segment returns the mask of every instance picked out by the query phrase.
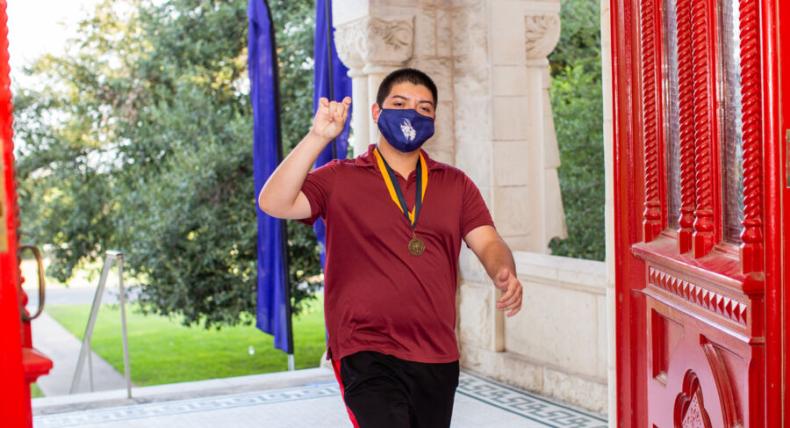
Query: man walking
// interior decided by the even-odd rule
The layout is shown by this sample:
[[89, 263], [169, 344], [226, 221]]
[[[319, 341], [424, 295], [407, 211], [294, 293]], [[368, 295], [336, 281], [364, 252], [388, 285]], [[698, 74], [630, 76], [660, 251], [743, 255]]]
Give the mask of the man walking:
[[337, 159], [309, 172], [320, 151], [343, 130], [351, 100], [347, 97], [339, 103], [322, 98], [310, 131], [273, 173], [259, 194], [259, 205], [267, 214], [284, 219], [298, 219], [310, 225], [320, 216], [326, 223], [325, 316], [328, 335], [328, 349], [352, 423], [362, 428], [449, 427], [459, 374], [459, 353], [455, 332], [458, 259], [462, 240], [476, 254], [496, 287], [503, 291], [496, 307], [512, 317], [522, 308], [522, 287], [517, 277], [511, 252], [496, 231], [491, 216], [476, 186], [461, 170], [433, 160], [420, 147], [433, 135], [438, 93], [432, 78], [415, 68], [392, 71], [382, 82], [370, 112], [382, 135], [377, 144], [370, 145], [367, 152], [353, 159]]

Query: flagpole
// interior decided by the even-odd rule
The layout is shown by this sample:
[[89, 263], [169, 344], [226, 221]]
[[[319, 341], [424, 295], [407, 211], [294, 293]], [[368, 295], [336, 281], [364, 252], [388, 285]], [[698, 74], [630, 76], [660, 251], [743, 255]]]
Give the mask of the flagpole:
[[[326, 36], [326, 42], [328, 81], [328, 92], [330, 101], [335, 101], [334, 91], [333, 70], [332, 39], [331, 5], [331, 0], [327, 0], [324, 2], [325, 8], [324, 12], [325, 16]], [[331, 143], [331, 151], [332, 159], [337, 159], [337, 152], [336, 139], [333, 139]]]

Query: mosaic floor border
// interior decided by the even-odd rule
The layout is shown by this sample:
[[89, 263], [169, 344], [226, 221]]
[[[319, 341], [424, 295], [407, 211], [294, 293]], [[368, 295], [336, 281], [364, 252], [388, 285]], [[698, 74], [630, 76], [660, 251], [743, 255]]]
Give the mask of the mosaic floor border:
[[[332, 381], [280, 389], [234, 394], [138, 404], [56, 414], [42, 415], [34, 417], [35, 428], [61, 428], [100, 424], [161, 416], [170, 416], [189, 413], [220, 411], [233, 408], [257, 406], [302, 400], [307, 400], [339, 395], [339, 387]], [[607, 426], [606, 420], [600, 416], [567, 406], [521, 390], [470, 373], [461, 373], [457, 393], [489, 405], [551, 428], [601, 428]]]

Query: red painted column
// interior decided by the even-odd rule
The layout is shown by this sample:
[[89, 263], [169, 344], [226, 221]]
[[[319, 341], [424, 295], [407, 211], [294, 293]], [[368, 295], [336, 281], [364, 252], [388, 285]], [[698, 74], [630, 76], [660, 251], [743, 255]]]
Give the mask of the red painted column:
[[22, 362], [21, 322], [18, 291], [18, 272], [16, 224], [16, 192], [14, 179], [12, 129], [12, 100], [10, 88], [10, 69], [9, 64], [6, 1], [0, 0], [0, 144], [2, 151], [0, 190], [0, 220], [2, 221], [0, 235], [0, 374], [2, 378], [2, 387], [0, 387], [0, 426], [12, 428], [32, 427], [29, 389], [25, 381]]
[[[645, 324], [644, 320], [645, 300], [640, 292], [646, 285], [645, 264], [633, 255], [631, 249], [633, 245], [642, 241], [645, 230], [644, 215], [644, 202], [648, 200], [642, 179], [644, 168], [645, 154], [641, 147], [642, 129], [640, 115], [631, 113], [639, 108], [642, 91], [638, 83], [640, 58], [633, 36], [638, 30], [640, 15], [633, 0], [611, 0], [610, 7], [611, 30], [613, 119], [614, 203], [616, 322], [616, 380], [617, 414], [609, 417], [615, 419], [618, 427], [647, 427], [646, 348], [644, 338]], [[651, 154], [650, 160], [661, 160]]]
[[782, 216], [765, 216], [763, 229], [766, 237], [765, 259], [766, 275], [775, 277], [774, 281], [769, 281], [766, 295], [775, 297], [766, 306], [767, 320], [766, 353], [769, 357], [766, 361], [767, 426], [787, 426], [790, 418], [790, 394], [787, 389], [790, 384], [790, 353], [787, 353], [790, 303], [787, 292], [790, 288], [788, 269], [790, 262], [790, 186], [787, 151], [790, 147], [786, 133], [790, 125], [790, 6], [787, 1], [771, 0], [761, 0], [762, 23], [761, 32], [772, 35], [769, 45], [763, 48], [762, 55], [769, 59], [763, 65], [764, 72], [763, 85], [772, 88], [764, 100], [766, 108], [773, 106], [770, 112], [770, 120], [766, 125], [766, 137], [774, 140], [775, 144], [766, 144], [765, 160], [767, 172], [763, 186], [766, 190], [765, 207], [767, 212], [781, 212]]
[[[679, 252], [684, 254], [692, 250], [692, 244], [693, 226], [695, 221], [696, 195], [695, 165], [694, 106], [694, 95], [692, 56], [693, 54], [691, 37], [679, 37], [678, 44], [680, 131], [680, 176], [681, 216], [679, 220], [678, 240]], [[677, 0], [677, 29], [679, 35], [691, 34], [691, 18], [692, 4], [691, 0]]]
[[715, 69], [716, 65], [714, 25], [715, 17], [712, 4], [707, 1], [693, 1], [691, 10], [693, 66], [693, 84], [695, 157], [694, 162], [696, 196], [694, 217], [692, 247], [694, 257], [702, 257], [710, 253], [716, 243], [719, 223], [715, 220], [720, 217], [717, 157], [718, 148], [715, 106]]

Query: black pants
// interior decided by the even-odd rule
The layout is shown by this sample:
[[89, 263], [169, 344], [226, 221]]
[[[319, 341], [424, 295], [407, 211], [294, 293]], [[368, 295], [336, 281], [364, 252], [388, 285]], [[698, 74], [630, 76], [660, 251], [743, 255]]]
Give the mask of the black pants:
[[455, 391], [458, 385], [459, 375], [459, 363], [423, 363], [407, 361], [376, 352], [364, 351], [343, 358], [335, 367], [343, 388], [343, 397], [347, 407], [360, 428], [441, 428], [450, 427]]

